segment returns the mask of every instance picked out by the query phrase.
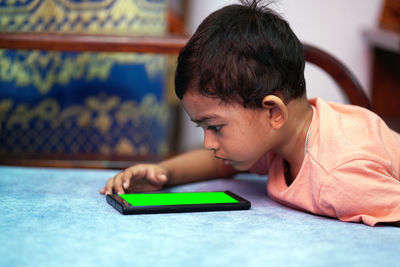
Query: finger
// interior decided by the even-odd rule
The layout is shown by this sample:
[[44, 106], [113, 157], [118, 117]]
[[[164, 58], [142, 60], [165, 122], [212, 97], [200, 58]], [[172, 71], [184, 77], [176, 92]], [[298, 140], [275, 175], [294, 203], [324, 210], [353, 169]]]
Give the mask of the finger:
[[124, 190], [129, 189], [130, 191], [133, 190], [132, 186], [136, 187], [137, 183], [145, 176], [145, 169], [137, 166], [133, 167], [135, 168], [125, 170], [122, 177], [122, 185]]
[[127, 169], [127, 170], [124, 171], [122, 179], [122, 184], [124, 189], [125, 189], [129, 188], [130, 184], [130, 182], [133, 176], [134, 176], [134, 172], [131, 171]]
[[148, 178], [151, 183], [155, 185], [163, 185], [166, 181], [166, 175], [158, 172], [158, 170], [153, 168], [148, 170]]
[[137, 172], [137, 174], [135, 178], [138, 179], [145, 178], [147, 175], [147, 168], [145, 167], [140, 167]]
[[157, 180], [155, 172], [153, 168], [148, 168], [150, 169], [147, 169], [146, 177], [149, 182], [153, 184], [158, 185], [158, 180]]
[[157, 177], [157, 179], [162, 183], [160, 184], [165, 184], [167, 182], [168, 178], [166, 174], [160, 173], [162, 174], [158, 174]]
[[99, 192], [101, 194], [105, 194], [105, 189], [106, 191], [105, 187], [104, 187], [100, 189]]
[[124, 174], [125, 173], [121, 173], [116, 176], [115, 175], [113, 186], [114, 189], [117, 194], [124, 194], [125, 192], [122, 185], [122, 178]]
[[105, 192], [106, 196], [108, 194], [112, 194], [113, 190], [114, 177], [112, 178], [110, 178], [106, 184], [105, 188]]

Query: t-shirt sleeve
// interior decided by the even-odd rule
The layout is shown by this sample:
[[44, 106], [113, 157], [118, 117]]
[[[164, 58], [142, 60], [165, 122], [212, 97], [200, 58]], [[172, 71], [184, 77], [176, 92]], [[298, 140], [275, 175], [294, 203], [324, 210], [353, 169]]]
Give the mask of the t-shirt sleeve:
[[362, 222], [372, 226], [380, 222], [396, 222], [400, 221], [400, 181], [396, 178], [392, 176], [391, 171], [386, 168], [382, 164], [367, 160], [354, 160], [337, 168], [323, 181], [319, 196], [320, 206], [326, 215], [338, 218], [343, 221], [354, 222]]

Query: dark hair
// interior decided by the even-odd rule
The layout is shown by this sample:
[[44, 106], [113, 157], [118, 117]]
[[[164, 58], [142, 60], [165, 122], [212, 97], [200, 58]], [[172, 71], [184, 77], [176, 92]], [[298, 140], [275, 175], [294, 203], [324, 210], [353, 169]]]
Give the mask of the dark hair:
[[262, 106], [262, 99], [267, 95], [272, 94], [277, 91], [281, 91], [286, 101], [302, 96], [305, 91], [303, 46], [291, 29], [287, 22], [267, 6], [260, 5], [259, 1], [242, 1], [244, 5], [229, 5], [212, 13], [204, 20], [179, 54], [175, 78], [175, 91], [180, 100], [188, 90], [196, 90], [203, 95], [218, 98], [223, 102], [229, 103], [240, 100], [244, 107], [255, 108]]

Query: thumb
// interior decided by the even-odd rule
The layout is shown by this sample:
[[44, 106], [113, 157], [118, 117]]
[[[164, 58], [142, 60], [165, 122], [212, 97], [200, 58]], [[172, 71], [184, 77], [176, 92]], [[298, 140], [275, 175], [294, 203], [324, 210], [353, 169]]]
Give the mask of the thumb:
[[161, 184], [165, 184], [167, 182], [168, 178], [166, 174], [157, 174], [157, 176], [156, 176], [158, 180]]

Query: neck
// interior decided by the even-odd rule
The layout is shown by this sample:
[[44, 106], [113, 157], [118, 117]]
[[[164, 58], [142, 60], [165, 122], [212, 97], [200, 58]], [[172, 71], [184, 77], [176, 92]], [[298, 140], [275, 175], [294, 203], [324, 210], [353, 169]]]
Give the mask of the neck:
[[284, 126], [280, 129], [279, 133], [282, 137], [281, 141], [275, 150], [280, 155], [289, 163], [290, 176], [291, 178], [289, 182], [290, 183], [295, 179], [301, 168], [305, 154], [305, 144], [309, 127], [312, 119], [313, 111], [305, 96], [304, 98], [293, 100], [287, 105], [288, 113], [288, 118]]

